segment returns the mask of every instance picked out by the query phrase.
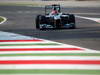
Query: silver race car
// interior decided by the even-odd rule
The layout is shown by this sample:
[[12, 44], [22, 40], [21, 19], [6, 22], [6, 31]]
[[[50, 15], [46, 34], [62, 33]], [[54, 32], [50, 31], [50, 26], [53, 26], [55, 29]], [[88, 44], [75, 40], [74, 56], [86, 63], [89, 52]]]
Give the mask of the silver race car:
[[66, 14], [61, 12], [61, 10], [60, 5], [54, 4], [52, 5], [46, 5], [45, 8], [45, 15], [37, 15], [36, 20], [36, 28], [39, 29], [63, 29], [61, 28], [68, 29], [75, 29], [76, 28], [75, 23], [75, 16], [72, 14]]

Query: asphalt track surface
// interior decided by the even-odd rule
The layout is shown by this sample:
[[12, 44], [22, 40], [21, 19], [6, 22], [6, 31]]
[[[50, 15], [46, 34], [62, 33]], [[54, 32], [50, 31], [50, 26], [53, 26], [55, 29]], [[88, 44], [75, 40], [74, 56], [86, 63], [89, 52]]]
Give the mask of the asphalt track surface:
[[[42, 7], [36, 7], [20, 6], [0, 6], [0, 16], [2, 16], [7, 17], [8, 21], [1, 25], [0, 26], [0, 31], [4, 31], [9, 32], [20, 34], [28, 36], [40, 38], [44, 39], [51, 40], [63, 43], [68, 44], [74, 45], [82, 47], [96, 50], [100, 50], [100, 23], [97, 23], [93, 21], [79, 18], [76, 18], [76, 23], [77, 29], [55, 30], [45, 30], [47, 31], [36, 30], [35, 25], [35, 19], [36, 15], [40, 14], [44, 14], [44, 8]], [[90, 7], [92, 8], [88, 7], [65, 7], [67, 8], [62, 8], [62, 11], [66, 13], [72, 13], [79, 16], [92, 17], [96, 18], [100, 18], [100, 8], [98, 7]]]

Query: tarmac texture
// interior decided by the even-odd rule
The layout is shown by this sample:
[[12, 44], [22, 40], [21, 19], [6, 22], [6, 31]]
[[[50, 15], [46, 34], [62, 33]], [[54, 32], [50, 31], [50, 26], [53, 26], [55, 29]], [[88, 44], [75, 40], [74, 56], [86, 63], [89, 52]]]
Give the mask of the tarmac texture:
[[[8, 17], [7, 18], [8, 20], [4, 23], [0, 25], [0, 31], [3, 31], [15, 33], [28, 36], [40, 38], [45, 39], [51, 40], [63, 43], [68, 44], [74, 45], [82, 47], [96, 50], [100, 50], [100, 23], [95, 22], [90, 20], [78, 18], [76, 16], [76, 27], [78, 28], [74, 29], [58, 30], [48, 30], [44, 31], [38, 30], [35, 28], [35, 21], [36, 15], [40, 14], [44, 14], [44, 9], [43, 7], [39, 7], [23, 6], [2, 6], [4, 5], [0, 6], [0, 16]], [[68, 13], [72, 13], [79, 16], [83, 16], [87, 17], [98, 18], [100, 17], [100, 8], [98, 7], [63, 7], [62, 10], [63, 12]]]

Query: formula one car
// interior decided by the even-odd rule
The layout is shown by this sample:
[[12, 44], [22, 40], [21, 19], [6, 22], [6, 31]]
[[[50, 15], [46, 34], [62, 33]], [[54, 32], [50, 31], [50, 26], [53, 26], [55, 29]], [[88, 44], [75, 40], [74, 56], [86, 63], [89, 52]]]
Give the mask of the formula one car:
[[37, 15], [36, 20], [36, 29], [61, 29], [63, 28], [66, 29], [64, 28], [69, 29], [75, 29], [76, 28], [75, 23], [75, 16], [72, 14], [66, 14], [61, 12], [60, 5], [54, 4], [52, 5], [46, 5], [45, 8], [45, 15]]

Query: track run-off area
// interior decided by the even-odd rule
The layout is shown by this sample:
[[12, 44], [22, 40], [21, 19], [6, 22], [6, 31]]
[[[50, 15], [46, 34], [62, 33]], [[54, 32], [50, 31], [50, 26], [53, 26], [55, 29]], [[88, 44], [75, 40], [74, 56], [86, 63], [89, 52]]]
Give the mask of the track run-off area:
[[[36, 30], [35, 25], [35, 18], [37, 14], [43, 14], [44, 12], [44, 8], [42, 7], [16, 6], [0, 6], [0, 16], [3, 16], [7, 18], [7, 21], [2, 24], [0, 24], [0, 75], [100, 75], [100, 34], [100, 18], [100, 8], [98, 7], [63, 7], [62, 10], [63, 12], [75, 14], [76, 18], [76, 29], [58, 30], [45, 30], [47, 31]], [[48, 41], [51, 40], [53, 41]]]

